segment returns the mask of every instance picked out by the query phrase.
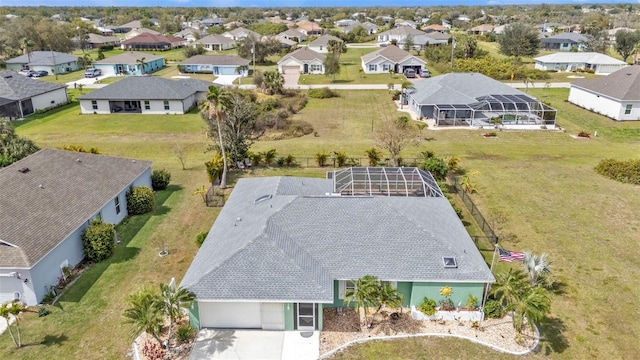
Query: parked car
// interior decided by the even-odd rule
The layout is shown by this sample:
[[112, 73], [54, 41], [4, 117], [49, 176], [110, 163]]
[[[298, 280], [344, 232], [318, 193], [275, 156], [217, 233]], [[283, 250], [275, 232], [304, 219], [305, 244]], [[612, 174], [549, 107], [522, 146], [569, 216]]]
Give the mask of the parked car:
[[25, 70], [27, 69], [19, 71], [19, 75], [20, 74], [24, 76], [30, 77], [34, 75], [35, 71], [33, 70]]
[[96, 77], [101, 75], [101, 69], [91, 68], [86, 70], [84, 75], [86, 79], [87, 78], [91, 78]]
[[425, 78], [429, 78], [430, 76], [430, 71], [426, 69], [422, 69], [420, 73], [420, 77]]
[[405, 69], [404, 74], [406, 78], [415, 78], [416, 76], [416, 70], [411, 68], [407, 69]]
[[37, 78], [49, 75], [48, 71], [44, 70], [38, 70], [40, 71], [35, 71], [32, 76]]

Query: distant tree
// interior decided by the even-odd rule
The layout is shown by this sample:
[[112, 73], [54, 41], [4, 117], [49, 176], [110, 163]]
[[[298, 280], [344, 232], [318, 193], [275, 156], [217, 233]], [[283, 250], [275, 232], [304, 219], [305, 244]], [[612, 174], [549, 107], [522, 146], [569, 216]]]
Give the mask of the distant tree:
[[0, 120], [0, 167], [7, 166], [38, 151], [39, 149], [34, 142], [26, 138], [18, 136], [13, 130], [13, 129], [9, 122], [5, 120]]
[[281, 45], [275, 38], [271, 37], [266, 38], [261, 41], [250, 36], [238, 42], [237, 52], [240, 57], [251, 60], [253, 59], [253, 55], [255, 52], [255, 61], [259, 64], [264, 64], [268, 56], [274, 55], [280, 53], [281, 49]]
[[609, 46], [608, 35], [607, 31], [603, 30], [603, 31], [593, 33], [590, 37], [586, 44], [587, 49], [590, 51], [601, 53], [605, 54]]
[[415, 44], [412, 35], [408, 35], [405, 40], [405, 42], [403, 46], [403, 50], [408, 51], [412, 50]]
[[98, 61], [101, 60], [105, 59], [105, 56], [103, 51], [102, 48], [100, 48], [98, 49], [97, 58], [96, 58]]
[[399, 166], [399, 159], [401, 151], [410, 143], [412, 142], [415, 137], [415, 132], [410, 123], [397, 119], [398, 120], [386, 121], [383, 125], [374, 135], [377, 144], [382, 148], [387, 150], [391, 155], [393, 166], [395, 167]]
[[627, 62], [627, 58], [635, 51], [637, 45], [640, 40], [640, 32], [636, 31], [619, 30], [615, 36], [615, 42], [614, 47], [617, 52], [623, 57], [623, 61]]
[[[222, 156], [223, 164], [222, 172], [220, 175], [220, 186], [222, 189], [226, 188], [226, 181], [228, 165], [227, 157], [226, 155], [224, 138], [222, 132], [222, 125], [226, 117], [226, 113], [222, 104], [227, 95], [227, 91], [223, 87], [218, 87], [211, 85], [209, 89], [206, 100], [201, 103], [200, 108], [200, 114], [207, 125], [208, 129], [208, 135], [213, 137], [216, 132], [218, 135], [218, 147]], [[212, 185], [216, 178], [210, 178]], [[211, 171], [207, 171], [211, 174]]]
[[183, 49], [183, 53], [186, 58], [189, 58], [197, 55], [201, 55], [206, 53], [206, 49], [200, 44], [198, 44], [194, 47], [192, 46], [188, 46]]
[[535, 56], [539, 51], [540, 41], [538, 37], [538, 31], [532, 26], [521, 23], [515, 23], [505, 29], [504, 33], [498, 39], [499, 50], [503, 55], [520, 57], [525, 56]]
[[140, 67], [141, 74], [144, 75], [145, 73], [145, 62], [146, 58], [145, 57], [141, 57], [143, 58], [136, 59], [136, 62]]
[[463, 58], [474, 58], [475, 53], [478, 48], [477, 41], [476, 37], [468, 34], [461, 34], [456, 36], [456, 44], [458, 48], [462, 50], [463, 54]]
[[37, 45], [31, 40], [26, 38], [22, 40], [22, 42], [21, 47], [23, 51], [23, 54], [26, 54], [28, 58], [28, 61], [31, 62], [31, 55], [32, 49]]
[[329, 40], [327, 46], [328, 53], [326, 57], [323, 64], [325, 68], [325, 76], [333, 75], [333, 80], [335, 81], [336, 76], [340, 71], [340, 60], [341, 54], [347, 51], [346, 44], [342, 41], [333, 40]]
[[259, 22], [261, 23], [256, 23], [249, 26], [247, 28], [258, 33], [262, 35], [275, 35], [285, 31], [288, 29], [287, 25], [280, 23], [280, 24], [269, 22]]
[[267, 94], [276, 94], [281, 93], [284, 85], [284, 79], [281, 73], [276, 70], [266, 71], [263, 74], [263, 78], [262, 87], [263, 91]]

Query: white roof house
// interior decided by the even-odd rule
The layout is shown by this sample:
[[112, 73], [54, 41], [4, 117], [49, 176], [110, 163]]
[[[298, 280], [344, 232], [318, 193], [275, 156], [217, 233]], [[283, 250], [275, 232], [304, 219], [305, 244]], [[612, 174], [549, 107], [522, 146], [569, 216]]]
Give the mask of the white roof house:
[[628, 65], [627, 63], [604, 54], [593, 52], [560, 52], [552, 54], [546, 55], [535, 58], [535, 68], [541, 70], [573, 71], [579, 69], [587, 69], [592, 70], [597, 74], [607, 75], [620, 69]]

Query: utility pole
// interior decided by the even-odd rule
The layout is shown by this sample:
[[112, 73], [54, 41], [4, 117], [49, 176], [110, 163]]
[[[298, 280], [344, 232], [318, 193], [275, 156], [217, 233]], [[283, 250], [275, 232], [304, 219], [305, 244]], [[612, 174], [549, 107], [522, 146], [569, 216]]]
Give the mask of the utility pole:
[[454, 51], [456, 47], [455, 37], [452, 37], [452, 42], [451, 59], [451, 69], [455, 68], [454, 67]]
[[255, 78], [255, 70], [256, 72], [255, 63], [255, 39], [254, 39], [252, 48], [251, 50], [253, 62], [253, 75]]

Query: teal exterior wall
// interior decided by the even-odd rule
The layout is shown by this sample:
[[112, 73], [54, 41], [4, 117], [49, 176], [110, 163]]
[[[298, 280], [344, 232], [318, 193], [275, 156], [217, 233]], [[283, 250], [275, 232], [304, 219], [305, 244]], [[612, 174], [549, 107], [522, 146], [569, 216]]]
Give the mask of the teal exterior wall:
[[189, 309], [189, 321], [192, 328], [196, 329], [200, 329], [199, 310], [198, 304], [197, 301], [193, 301], [190, 306]]
[[283, 303], [284, 310], [285, 330], [294, 330], [294, 304], [292, 303], [285, 303], [284, 305]]
[[346, 307], [350, 307], [352, 308], [356, 305], [353, 303], [347, 306], [344, 302], [344, 300], [339, 298], [339, 282], [338, 280], [334, 280], [334, 289], [333, 293], [334, 293], [333, 303], [329, 304], [323, 304], [323, 307], [325, 308]]
[[397, 282], [397, 288], [399, 292], [403, 295], [403, 306], [408, 307], [411, 305], [412, 283], [410, 282]]
[[425, 296], [434, 300], [439, 304], [439, 301], [445, 298], [440, 294], [440, 290], [445, 286], [451, 287], [453, 291], [451, 298], [455, 306], [461, 305], [464, 306], [468, 298], [469, 294], [473, 294], [478, 300], [479, 303], [483, 297], [484, 284], [480, 283], [446, 283], [424, 282], [416, 282], [412, 284], [411, 298], [410, 305], [417, 306], [421, 303]]
[[321, 331], [323, 328], [323, 304], [319, 303], [317, 305], [318, 316], [317, 325], [317, 330]]

